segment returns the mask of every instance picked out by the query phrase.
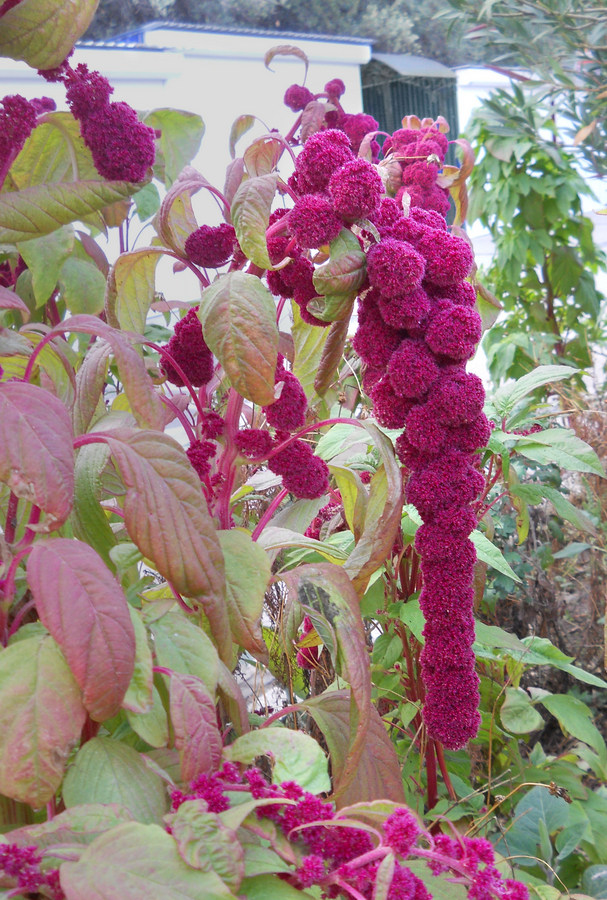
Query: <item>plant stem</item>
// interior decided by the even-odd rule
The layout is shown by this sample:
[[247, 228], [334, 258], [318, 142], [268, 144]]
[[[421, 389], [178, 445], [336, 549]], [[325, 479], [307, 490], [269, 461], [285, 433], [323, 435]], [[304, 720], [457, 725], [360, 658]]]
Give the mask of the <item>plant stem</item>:
[[259, 727], [263, 728], [267, 727], [277, 720], [287, 715], [299, 712], [302, 708], [300, 704], [292, 704], [294, 705], [287, 706], [270, 715]]
[[273, 499], [257, 524], [251, 536], [252, 540], [255, 541], [258, 539], [266, 525], [272, 517], [274, 513], [288, 494], [288, 490], [283, 487]]
[[7, 512], [5, 528], [5, 539], [8, 544], [11, 544], [14, 540], [17, 523], [17, 511], [19, 499], [13, 492], [11, 492], [7, 507]]
[[451, 781], [449, 773], [446, 764], [443, 745], [436, 740], [435, 745], [436, 755], [445, 786], [446, 786], [451, 800], [457, 801], [457, 795]]
[[433, 739], [428, 739], [425, 752], [427, 780], [427, 800], [428, 810], [432, 809], [438, 801], [437, 772], [435, 750], [435, 743]]

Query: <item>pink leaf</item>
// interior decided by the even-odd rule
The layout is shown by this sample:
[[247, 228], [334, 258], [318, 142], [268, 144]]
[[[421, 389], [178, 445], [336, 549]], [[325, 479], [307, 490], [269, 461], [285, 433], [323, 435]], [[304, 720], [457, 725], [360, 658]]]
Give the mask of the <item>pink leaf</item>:
[[4, 287], [0, 286], [0, 309], [14, 309], [20, 311], [23, 321], [28, 321], [30, 317], [30, 311], [25, 303], [13, 292]]
[[[338, 806], [343, 807], [348, 804], [385, 798], [397, 802], [403, 802], [405, 798], [397, 755], [383, 722], [374, 707], [370, 705], [367, 716], [368, 726], [364, 742], [349, 783], [339, 795]], [[330, 752], [334, 778], [338, 784], [343, 781], [343, 775], [348, 765], [351, 698], [348, 689], [325, 693], [307, 700], [302, 704], [312, 716], [325, 737]]]
[[141, 336], [118, 331], [94, 316], [82, 315], [74, 315], [55, 329], [55, 333], [72, 332], [93, 334], [101, 337], [111, 345], [125, 392], [134, 416], [141, 427], [154, 429], [162, 428], [164, 415], [162, 403], [147, 373], [143, 359], [132, 346], [132, 341], [141, 341]]
[[59, 528], [66, 520], [72, 510], [74, 486], [73, 437], [69, 414], [61, 401], [44, 389], [24, 382], [8, 382], [0, 384], [0, 479], [18, 496], [38, 506], [47, 515], [34, 529], [47, 532]]
[[124, 506], [125, 524], [130, 537], [146, 557], [152, 560], [160, 573], [184, 596], [201, 600], [211, 624], [215, 640], [223, 655], [231, 654], [231, 638], [225, 600], [224, 562], [216, 532], [201, 491], [199, 481], [182, 448], [172, 438], [160, 433], [119, 429], [105, 436], [127, 491]]
[[181, 762], [181, 774], [183, 782], [190, 782], [200, 774], [217, 770], [220, 761], [222, 750], [222, 740], [217, 725], [215, 705], [203, 682], [195, 676], [173, 673], [170, 678], [170, 713], [175, 736], [175, 745], [180, 752]]
[[94, 550], [86, 544], [73, 540], [56, 538], [39, 541], [35, 544], [27, 563], [27, 579], [33, 594], [40, 619], [61, 647], [70, 668], [83, 693], [83, 702], [93, 720], [102, 721], [115, 715], [118, 711], [133, 674], [135, 654], [135, 637], [126, 599], [121, 587]]

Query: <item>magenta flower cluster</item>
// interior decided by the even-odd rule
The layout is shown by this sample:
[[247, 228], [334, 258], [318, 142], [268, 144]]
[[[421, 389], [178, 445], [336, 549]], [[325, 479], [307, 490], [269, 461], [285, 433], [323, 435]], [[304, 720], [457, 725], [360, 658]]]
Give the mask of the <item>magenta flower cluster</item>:
[[190, 786], [189, 791], [174, 790], [171, 796], [173, 812], [177, 811], [183, 802], [196, 799], [206, 802], [209, 812], [220, 813], [231, 807], [230, 794], [246, 791], [255, 799], [274, 799], [274, 803], [256, 809], [257, 818], [270, 820], [290, 842], [299, 860], [296, 870], [280, 876], [300, 891], [318, 885], [323, 897], [332, 898], [357, 896], [370, 900], [376, 896], [376, 881], [381, 861], [391, 852], [397, 858], [386, 896], [388, 900], [433, 900], [423, 882], [406, 864], [407, 860], [422, 859], [433, 875], [448, 873], [467, 888], [469, 900], [528, 900], [527, 887], [513, 880], [504, 880], [496, 868], [493, 848], [487, 839], [431, 834], [423, 831], [416, 817], [405, 807], [397, 807], [386, 818], [373, 840], [368, 832], [349, 823], [341, 826], [339, 815], [331, 804], [291, 781], [272, 786], [256, 766], [243, 769], [228, 761], [218, 772], [202, 774]]
[[14, 888], [7, 896], [12, 896], [17, 894], [39, 895], [41, 891], [43, 896], [56, 900], [64, 900], [65, 895], [60, 886], [58, 869], [42, 868], [42, 857], [37, 847], [29, 845], [23, 846], [10, 843], [0, 843], [0, 885], [5, 888]]
[[[473, 356], [481, 336], [481, 319], [475, 308], [476, 292], [466, 280], [473, 268], [473, 253], [466, 239], [449, 231], [444, 217], [449, 208], [448, 191], [437, 183], [448, 147], [447, 138], [434, 125], [400, 129], [385, 140], [382, 152], [391, 169], [390, 196], [386, 196], [376, 165], [355, 155], [366, 136], [378, 127], [368, 116], [344, 116], [336, 96], [337, 115], [325, 115], [325, 127], [306, 139], [288, 185], [295, 198], [293, 210], [273, 215], [267, 241], [274, 265], [288, 257], [289, 264], [267, 275], [271, 291], [297, 301], [305, 321], [320, 325], [307, 308], [314, 296], [313, 267], [309, 251], [323, 246], [344, 229], [356, 225], [366, 251], [366, 279], [359, 297], [358, 326], [352, 345], [364, 364], [363, 386], [373, 401], [375, 418], [386, 428], [404, 430], [395, 447], [408, 473], [407, 500], [416, 506], [424, 520], [417, 542], [424, 584], [420, 600], [427, 624], [420, 669], [425, 687], [424, 719], [430, 736], [453, 748], [461, 747], [478, 731], [478, 679], [474, 669], [473, 580], [475, 553], [469, 536], [477, 523], [471, 505], [484, 486], [476, 452], [487, 443], [491, 428], [483, 413], [484, 391], [479, 377], [466, 372], [466, 362]], [[281, 452], [269, 464], [277, 472], [283, 463]], [[304, 449], [292, 445], [293, 460]]]
[[[364, 384], [374, 403], [374, 414], [382, 426], [405, 430], [396, 443], [397, 454], [409, 472], [406, 500], [416, 506], [424, 521], [415, 543], [422, 560], [423, 587], [420, 600], [426, 621], [421, 667], [425, 689], [424, 720], [430, 735], [452, 749], [463, 746], [478, 731], [478, 679], [474, 668], [473, 572], [476, 555], [469, 537], [477, 522], [471, 506], [485, 482], [477, 467], [476, 451], [487, 443], [491, 428], [483, 413], [484, 391], [480, 379], [464, 370], [481, 337], [481, 319], [474, 308], [475, 290], [464, 280], [473, 267], [470, 244], [447, 230], [436, 177], [446, 150], [446, 138], [433, 128], [417, 131], [402, 129], [385, 142], [403, 167], [403, 185], [396, 197], [409, 196], [408, 216], [397, 199], [385, 198], [372, 220], [380, 237], [367, 251], [369, 287], [359, 306], [359, 326], [352, 344], [366, 366]], [[417, 158], [423, 153], [432, 158], [430, 162]]]
[[125, 102], [110, 102], [110, 96], [113, 90], [107, 79], [95, 71], [91, 72], [85, 64], [78, 64], [74, 70], [66, 60], [59, 68], [40, 72], [48, 81], [59, 81], [65, 84], [67, 101], [74, 116], [79, 121], [82, 138], [91, 152], [96, 169], [105, 179], [138, 182], [145, 180], [155, 158], [155, 132], [139, 120], [135, 111]]
[[267, 460], [268, 467], [273, 473], [282, 477], [283, 487], [299, 499], [312, 499], [320, 497], [329, 489], [329, 472], [327, 464], [315, 454], [310, 444], [301, 439], [292, 439], [291, 434], [304, 426], [308, 405], [306, 395], [297, 377], [285, 368], [283, 356], [279, 356], [275, 374], [276, 398], [273, 403], [262, 408], [267, 424], [276, 430], [274, 438], [265, 429], [251, 428], [240, 429], [235, 437], [235, 443], [242, 456], [259, 463]]
[[[3, 98], [0, 102], [0, 187], [10, 167], [20, 151], [36, 124], [37, 113], [43, 111], [44, 100], [31, 102], [19, 95], [11, 95]], [[52, 104], [52, 100], [47, 102]]]
[[180, 387], [185, 387], [184, 374], [194, 387], [199, 387], [208, 383], [213, 375], [213, 355], [204, 340], [202, 327], [197, 316], [198, 306], [191, 309], [175, 326], [174, 333], [166, 348], [166, 354], [161, 361], [161, 369], [170, 383]]

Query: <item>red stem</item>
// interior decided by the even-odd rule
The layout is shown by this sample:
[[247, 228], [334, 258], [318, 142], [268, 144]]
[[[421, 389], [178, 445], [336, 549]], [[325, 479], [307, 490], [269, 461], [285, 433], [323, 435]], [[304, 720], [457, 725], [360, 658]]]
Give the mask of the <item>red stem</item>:
[[436, 755], [444, 782], [449, 794], [450, 800], [457, 801], [457, 795], [451, 781], [449, 773], [446, 764], [443, 745], [437, 741], [435, 743]]
[[428, 809], [430, 810], [435, 806], [438, 801], [437, 770], [434, 744], [434, 740], [428, 739], [425, 753], [427, 780], [427, 799]]
[[8, 544], [11, 544], [14, 540], [17, 523], [17, 511], [19, 499], [13, 492], [11, 492], [7, 507], [7, 512], [5, 528], [5, 539]]
[[259, 538], [264, 528], [284, 499], [289, 493], [287, 489], [283, 488], [279, 492], [273, 499], [257, 524], [251, 536], [252, 540], [255, 541]]
[[289, 706], [285, 707], [270, 715], [259, 727], [263, 728], [267, 727], [277, 720], [289, 714], [299, 712], [302, 708], [300, 704], [294, 704]]

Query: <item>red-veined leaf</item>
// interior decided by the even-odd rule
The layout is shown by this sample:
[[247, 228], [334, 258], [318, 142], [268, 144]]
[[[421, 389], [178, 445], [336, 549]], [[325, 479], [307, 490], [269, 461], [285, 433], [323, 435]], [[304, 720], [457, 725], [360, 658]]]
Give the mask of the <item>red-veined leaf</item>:
[[266, 52], [264, 59], [265, 67], [271, 70], [270, 64], [276, 56], [295, 56], [304, 62], [305, 69], [303, 83], [305, 83], [309, 63], [307, 55], [298, 47], [291, 45], [277, 45]]
[[77, 40], [81, 37], [90, 25], [100, 0], [22, 0], [2, 15], [2, 27], [0, 31], [0, 55], [27, 62], [32, 68], [47, 69], [58, 67], [69, 54]]
[[39, 808], [52, 799], [61, 783], [69, 754], [77, 743], [86, 718], [86, 713], [78, 686], [59, 648], [51, 636], [46, 635], [19, 640], [0, 652], [0, 792], [6, 796]]
[[[128, 336], [93, 316], [75, 315], [61, 323], [55, 330], [57, 334], [65, 331], [98, 335], [109, 343], [113, 351], [127, 398], [134, 416], [141, 427], [154, 429], [163, 427], [164, 419], [163, 405], [147, 373], [143, 359], [132, 346]], [[139, 340], [139, 336], [131, 336], [135, 340]]]
[[[338, 794], [338, 806], [342, 807], [359, 801], [385, 798], [397, 802], [405, 801], [401, 773], [396, 752], [383, 722], [374, 707], [370, 705], [366, 715], [367, 725], [366, 734], [348, 784]], [[345, 772], [350, 765], [349, 733], [351, 725], [351, 703], [350, 690], [329, 691], [308, 699], [302, 704], [312, 716], [325, 737], [331, 756], [333, 776], [338, 786], [343, 781]]]
[[241, 137], [252, 128], [257, 118], [255, 115], [244, 114], [239, 116], [233, 123], [231, 129], [229, 139], [229, 151], [233, 161], [235, 158], [235, 150], [236, 144]]
[[170, 677], [170, 715], [174, 731], [175, 745], [180, 754], [182, 780], [188, 783], [201, 774], [215, 771], [219, 766], [222, 750], [222, 739], [217, 724], [217, 716], [214, 702], [200, 678], [175, 672]]
[[224, 596], [225, 590], [224, 563], [216, 532], [201, 491], [199, 481], [181, 446], [171, 438], [159, 432], [132, 431], [124, 429], [104, 435], [127, 490], [124, 503], [125, 525], [131, 539], [146, 557], [152, 560], [160, 573], [183, 595], [199, 600], [203, 606], [222, 656], [231, 653], [231, 638]]
[[68, 900], [116, 900], [118, 889], [120, 900], [214, 900], [233, 900], [234, 895], [214, 870], [201, 871], [186, 864], [179, 854], [175, 840], [163, 827], [132, 822], [119, 825], [99, 837], [87, 847], [77, 862], [64, 862], [61, 868], [61, 886]]
[[88, 545], [78, 541], [60, 538], [37, 541], [27, 561], [27, 577], [40, 619], [59, 645], [83, 694], [83, 702], [93, 720], [104, 721], [118, 712], [134, 671], [135, 643], [134, 630], [123, 590], [96, 552]]
[[0, 479], [18, 496], [38, 506], [46, 516], [35, 526], [35, 530], [48, 532], [60, 527], [69, 515], [73, 505], [74, 480], [73, 436], [69, 414], [64, 405], [52, 394], [42, 388], [24, 382], [5, 382], [0, 385]]
[[380, 454], [383, 465], [372, 478], [362, 535], [355, 548], [344, 565], [344, 569], [352, 580], [355, 588], [360, 595], [364, 594], [370, 577], [386, 559], [394, 542], [397, 531], [400, 527], [402, 507], [404, 500], [401, 468], [396, 461], [391, 441], [372, 423], [363, 421], [364, 426], [371, 436]]
[[26, 304], [21, 299], [18, 295], [4, 287], [0, 286], [0, 309], [10, 309], [17, 310], [21, 315], [23, 321], [26, 322], [30, 319], [30, 311]]
[[271, 294], [256, 276], [236, 271], [223, 276], [203, 291], [198, 315], [201, 322], [206, 342], [225, 370], [233, 387], [245, 398], [259, 405], [267, 405], [274, 402], [274, 383], [279, 337], [276, 321], [275, 305]]

